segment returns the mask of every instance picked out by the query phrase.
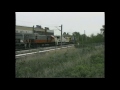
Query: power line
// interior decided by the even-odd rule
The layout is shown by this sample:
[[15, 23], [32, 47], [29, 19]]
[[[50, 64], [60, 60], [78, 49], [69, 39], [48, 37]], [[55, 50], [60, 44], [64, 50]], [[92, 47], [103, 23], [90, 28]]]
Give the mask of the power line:
[[[20, 20], [16, 20], [18, 21], [27, 23], [36, 24], [38, 25], [38, 22], [31, 22]], [[41, 26], [45, 26], [52, 27], [57, 27], [59, 25], [53, 25], [45, 24], [41, 24]]]

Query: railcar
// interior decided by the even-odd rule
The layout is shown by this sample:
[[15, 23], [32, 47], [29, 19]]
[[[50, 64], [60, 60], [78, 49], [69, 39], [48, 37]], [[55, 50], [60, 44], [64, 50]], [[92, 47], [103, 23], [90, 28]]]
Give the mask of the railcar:
[[[62, 37], [62, 45], [70, 44], [70, 37]], [[55, 36], [55, 41], [56, 45], [61, 45], [61, 36]]]
[[53, 35], [40, 35], [36, 33], [32, 34], [24, 33], [25, 34], [20, 33], [16, 33], [16, 46], [17, 48], [21, 47], [28, 48], [34, 47], [45, 46], [47, 44], [51, 46], [51, 45], [55, 45], [55, 40]]
[[24, 47], [24, 34], [18, 33], [16, 33], [15, 40], [16, 48], [19, 48]]
[[[22, 47], [23, 48], [28, 48], [39, 47], [48, 45], [51, 46], [57, 45], [61, 45], [61, 37], [60, 36], [46, 35], [41, 35], [37, 33], [30, 33], [32, 34], [28, 33], [16, 33], [16, 48]], [[74, 38], [68, 37], [62, 37], [62, 42], [63, 46], [65, 44], [70, 44], [74, 42]]]
[[52, 35], [41, 35], [35, 34], [35, 38], [33, 42], [32, 41], [32, 45], [37, 46], [45, 46], [47, 44], [51, 45], [55, 45], [55, 43], [54, 36]]

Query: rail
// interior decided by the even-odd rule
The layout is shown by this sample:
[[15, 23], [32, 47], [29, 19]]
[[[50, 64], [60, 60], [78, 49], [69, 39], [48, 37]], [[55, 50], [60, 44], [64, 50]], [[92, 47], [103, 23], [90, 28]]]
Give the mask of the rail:
[[66, 48], [71, 47], [73, 47], [73, 44], [72, 46], [68, 46], [59, 48], [50, 49], [48, 50], [38, 51], [27, 53], [15, 55], [17, 59], [18, 58], [24, 56], [33, 54], [46, 52], [58, 49]]

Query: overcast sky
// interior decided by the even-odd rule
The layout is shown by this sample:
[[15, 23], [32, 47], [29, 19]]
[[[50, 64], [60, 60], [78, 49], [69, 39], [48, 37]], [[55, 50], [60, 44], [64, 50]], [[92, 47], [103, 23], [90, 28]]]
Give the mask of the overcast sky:
[[35, 25], [33, 26], [40, 25], [44, 28], [45, 27], [49, 27], [49, 29], [54, 30], [55, 35], [59, 35], [62, 33], [57, 29], [60, 29], [59, 25], [60, 26], [62, 23], [63, 27], [63, 32], [66, 32], [71, 34], [76, 31], [76, 32], [80, 32], [80, 34], [83, 34], [85, 29], [85, 34], [90, 35], [93, 33], [95, 36], [98, 33], [100, 33], [100, 27], [101, 29], [103, 24], [104, 26], [105, 22], [105, 17], [104, 12], [16, 12], [16, 25], [28, 26], [33, 27], [31, 26]]

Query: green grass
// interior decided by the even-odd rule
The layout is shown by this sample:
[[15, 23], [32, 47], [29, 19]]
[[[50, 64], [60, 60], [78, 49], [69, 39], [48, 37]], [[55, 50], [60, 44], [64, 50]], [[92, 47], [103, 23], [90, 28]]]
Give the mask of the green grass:
[[26, 59], [16, 60], [16, 77], [19, 78], [30, 78], [28, 77], [37, 78], [104, 78], [104, 50], [103, 46], [96, 46], [98, 47], [93, 46], [91, 47], [86, 47], [82, 49], [80, 48], [72, 48], [59, 50], [53, 51], [48, 53], [42, 54], [32, 55], [29, 57], [24, 58]]

